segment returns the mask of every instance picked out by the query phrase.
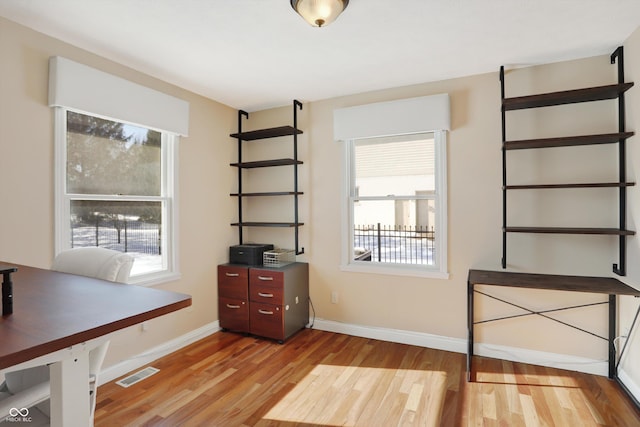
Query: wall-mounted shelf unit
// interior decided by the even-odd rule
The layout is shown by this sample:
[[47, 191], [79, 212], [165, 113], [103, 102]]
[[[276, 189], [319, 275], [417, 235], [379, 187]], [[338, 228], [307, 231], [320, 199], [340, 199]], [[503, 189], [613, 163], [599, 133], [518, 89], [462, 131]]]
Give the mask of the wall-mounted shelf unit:
[[[507, 233], [525, 233], [607, 235], [619, 236], [619, 263], [613, 265], [613, 272], [624, 277], [626, 273], [626, 237], [634, 235], [636, 231], [626, 230], [626, 188], [636, 183], [626, 181], [626, 163], [625, 146], [626, 140], [635, 133], [626, 131], [624, 93], [634, 85], [624, 81], [623, 47], [618, 47], [611, 56], [611, 63], [618, 65], [618, 84], [518, 97], [505, 98], [505, 81], [504, 66], [500, 70], [502, 109], [502, 137], [503, 211], [503, 246], [502, 267], [507, 268]], [[570, 227], [520, 227], [507, 225], [507, 194], [509, 190], [544, 189], [574, 189], [577, 188], [619, 188], [619, 228], [590, 227], [586, 228]], [[613, 144], [618, 144], [618, 172], [619, 180], [615, 182], [597, 182], [562, 184], [507, 185], [507, 152], [513, 150], [579, 146], [584, 145]], [[506, 112], [517, 110], [614, 99], [618, 101], [618, 133], [613, 133], [537, 139], [515, 140], [510, 141], [506, 139]]]
[[[297, 111], [302, 109], [302, 103], [294, 99], [293, 104], [293, 126], [285, 126], [242, 132], [243, 117], [248, 120], [250, 114], [242, 110], [238, 110], [238, 132], [229, 135], [237, 140], [238, 148], [238, 161], [229, 165], [238, 168], [238, 192], [229, 194], [238, 199], [238, 221], [230, 224], [239, 228], [239, 244], [243, 244], [243, 227], [277, 227], [294, 229], [295, 251], [297, 255], [304, 253], [304, 249], [299, 246], [299, 227], [305, 224], [299, 221], [298, 196], [303, 194], [298, 187], [298, 166], [304, 163], [298, 159], [298, 135], [303, 133], [297, 126]], [[250, 197], [274, 197], [276, 196], [293, 197], [294, 203], [293, 221], [285, 222], [243, 221], [243, 198]], [[293, 191], [248, 192], [243, 192], [243, 170], [258, 168], [293, 166]], [[242, 152], [243, 142], [255, 142], [272, 138], [286, 137], [291, 135], [293, 142], [293, 158], [286, 158], [270, 159], [255, 161], [243, 161]]]

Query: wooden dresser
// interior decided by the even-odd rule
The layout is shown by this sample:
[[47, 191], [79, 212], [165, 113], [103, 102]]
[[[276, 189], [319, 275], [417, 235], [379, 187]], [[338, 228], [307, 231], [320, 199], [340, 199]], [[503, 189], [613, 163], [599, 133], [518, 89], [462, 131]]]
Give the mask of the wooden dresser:
[[298, 262], [279, 267], [252, 266], [235, 264], [218, 265], [218, 293], [220, 325], [222, 329], [247, 333], [283, 342], [296, 332], [306, 327], [309, 321], [309, 309], [308, 264]]

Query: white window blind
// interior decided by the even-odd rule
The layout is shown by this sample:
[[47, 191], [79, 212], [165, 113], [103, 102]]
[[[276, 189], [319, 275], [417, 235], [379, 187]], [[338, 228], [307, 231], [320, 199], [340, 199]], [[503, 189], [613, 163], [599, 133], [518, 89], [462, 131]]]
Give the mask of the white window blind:
[[49, 59], [49, 105], [53, 107], [62, 107], [134, 124], [187, 137], [189, 126], [189, 103], [183, 100], [73, 61], [63, 57], [56, 56]]

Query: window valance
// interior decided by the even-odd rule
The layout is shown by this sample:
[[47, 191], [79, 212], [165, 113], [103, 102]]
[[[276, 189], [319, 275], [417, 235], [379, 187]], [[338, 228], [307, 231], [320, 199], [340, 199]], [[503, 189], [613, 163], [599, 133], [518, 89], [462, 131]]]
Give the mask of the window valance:
[[440, 94], [436, 95], [411, 98], [400, 100], [362, 105], [334, 110], [334, 140], [341, 141], [363, 138], [377, 137], [425, 132], [439, 130], [450, 130], [450, 107], [448, 94]]
[[53, 56], [49, 62], [49, 105], [63, 107], [104, 117], [184, 136], [188, 136], [189, 120], [189, 103], [180, 99], [59, 56]]

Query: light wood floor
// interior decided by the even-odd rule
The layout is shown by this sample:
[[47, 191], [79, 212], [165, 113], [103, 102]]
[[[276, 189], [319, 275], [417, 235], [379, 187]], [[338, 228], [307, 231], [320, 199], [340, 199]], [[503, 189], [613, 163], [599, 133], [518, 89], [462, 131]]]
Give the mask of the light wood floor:
[[228, 333], [220, 332], [153, 363], [160, 372], [126, 389], [112, 383], [99, 387], [96, 414], [96, 426], [348, 426], [393, 426], [398, 425], [431, 426], [640, 426], [640, 413], [612, 381], [596, 376], [478, 357], [474, 361], [477, 372], [476, 382], [466, 383], [465, 355], [306, 329], [282, 345], [270, 341]]

